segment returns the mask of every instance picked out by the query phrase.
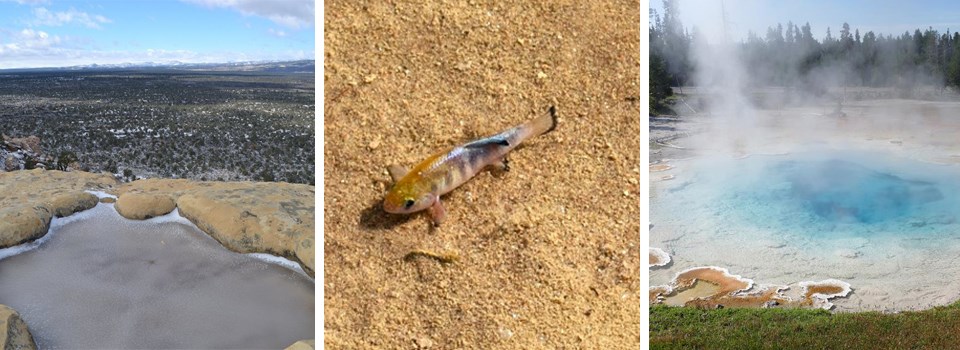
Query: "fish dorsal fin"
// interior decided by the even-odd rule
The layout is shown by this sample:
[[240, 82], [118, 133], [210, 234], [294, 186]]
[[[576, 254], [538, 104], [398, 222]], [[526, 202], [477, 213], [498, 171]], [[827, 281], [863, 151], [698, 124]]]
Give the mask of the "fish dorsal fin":
[[510, 146], [509, 142], [506, 138], [494, 136], [478, 140], [468, 143], [463, 146], [465, 148], [484, 148], [495, 145], [498, 146]]
[[405, 176], [409, 172], [407, 168], [397, 164], [392, 164], [387, 167], [388, 172], [389, 172], [394, 182], [397, 182]]

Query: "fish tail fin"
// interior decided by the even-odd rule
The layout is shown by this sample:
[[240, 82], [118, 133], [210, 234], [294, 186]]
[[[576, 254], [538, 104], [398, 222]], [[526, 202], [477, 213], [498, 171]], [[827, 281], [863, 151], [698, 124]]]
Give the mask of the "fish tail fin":
[[555, 130], [558, 121], [555, 107], [551, 106], [546, 114], [503, 132], [503, 133], [496, 135], [508, 141], [510, 146], [514, 147], [527, 139], [541, 135]]
[[548, 114], [544, 115], [533, 120], [526, 124], [530, 127], [532, 136], [538, 136], [552, 131], [556, 129], [557, 123], [557, 119], [556, 110], [555, 106], [550, 106], [548, 110]]

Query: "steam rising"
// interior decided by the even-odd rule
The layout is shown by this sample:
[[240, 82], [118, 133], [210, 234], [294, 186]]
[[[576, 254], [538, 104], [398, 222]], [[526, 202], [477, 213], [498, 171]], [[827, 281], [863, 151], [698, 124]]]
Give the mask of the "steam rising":
[[[671, 112], [651, 118], [651, 133], [663, 138], [656, 163], [651, 165], [651, 244], [672, 252], [672, 264], [651, 271], [651, 301], [680, 304], [696, 299], [721, 305], [803, 302], [806, 306], [830, 308], [827, 299], [844, 296], [836, 305], [843, 311], [920, 309], [957, 301], [960, 270], [950, 257], [960, 254], [957, 231], [960, 163], [960, 99], [951, 76], [953, 61], [960, 68], [960, 34], [921, 30], [910, 33], [860, 33], [854, 25], [836, 25], [827, 38], [814, 38], [808, 24], [771, 25], [765, 36], [753, 34], [739, 41], [723, 39], [720, 19], [711, 28], [695, 22], [688, 28], [678, 23], [674, 1], [667, 1], [659, 32], [651, 40], [674, 41], [650, 49], [666, 63], [675, 95]], [[718, 293], [716, 298], [703, 298], [723, 288], [726, 279], [697, 279], [706, 283], [678, 285], [674, 279], [690, 267], [713, 265], [712, 278], [720, 268], [747, 272], [751, 278], [774, 283], [770, 288], [755, 287], [752, 292]], [[775, 202], [796, 199], [804, 205], [778, 206]], [[816, 283], [796, 283], [808, 279], [827, 279]], [[675, 47], [686, 39], [686, 50]], [[673, 181], [656, 181], [668, 175]]]

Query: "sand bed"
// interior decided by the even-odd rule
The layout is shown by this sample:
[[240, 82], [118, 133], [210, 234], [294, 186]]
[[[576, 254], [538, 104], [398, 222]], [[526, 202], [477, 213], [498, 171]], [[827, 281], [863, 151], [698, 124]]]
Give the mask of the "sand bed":
[[[569, 3], [552, 1], [505, 4], [494, 2], [437, 2], [423, 6], [405, 3], [359, 4], [336, 0], [326, 3], [325, 26], [324, 241], [325, 341], [328, 348], [639, 348], [640, 338], [641, 269], [639, 187], [640, 173], [640, 94], [640, 4], [636, 2]], [[442, 226], [432, 229], [427, 215], [395, 216], [385, 213], [379, 204], [391, 181], [385, 167], [394, 162], [408, 167], [443, 149], [500, 131], [541, 115], [554, 104], [561, 120], [554, 132], [531, 140], [509, 155], [511, 170], [503, 174], [484, 172], [442, 199], [448, 213]]]

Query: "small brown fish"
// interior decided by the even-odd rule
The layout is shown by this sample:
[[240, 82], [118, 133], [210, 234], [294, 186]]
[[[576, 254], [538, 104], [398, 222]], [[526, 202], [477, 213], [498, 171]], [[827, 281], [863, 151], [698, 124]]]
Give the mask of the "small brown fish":
[[386, 195], [383, 204], [385, 211], [396, 214], [408, 214], [428, 209], [434, 224], [439, 225], [445, 216], [445, 211], [439, 198], [464, 183], [488, 166], [509, 170], [506, 154], [527, 139], [552, 131], [557, 125], [556, 108], [551, 106], [548, 114], [489, 137], [470, 142], [433, 155], [417, 165], [409, 171], [399, 166], [392, 165], [389, 169], [395, 183]]

